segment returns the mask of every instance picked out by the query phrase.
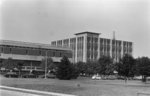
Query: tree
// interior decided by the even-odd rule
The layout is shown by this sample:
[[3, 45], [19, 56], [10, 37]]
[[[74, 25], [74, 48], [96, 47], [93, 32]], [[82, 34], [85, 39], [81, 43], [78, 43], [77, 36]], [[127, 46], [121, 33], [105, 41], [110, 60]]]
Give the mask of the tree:
[[99, 72], [97, 70], [98, 66], [97, 62], [89, 61], [86, 63], [86, 68], [87, 66], [86, 70], [86, 74], [90, 75], [97, 74]]
[[86, 63], [82, 62], [78, 62], [76, 65], [77, 69], [78, 70], [81, 75], [82, 73], [82, 75], [86, 73], [87, 68]]
[[69, 80], [73, 78], [73, 74], [72, 76], [73, 72], [72, 68], [73, 70], [73, 68], [69, 60], [65, 55], [61, 60], [62, 61], [58, 64], [56, 72], [56, 77], [61, 80]]
[[71, 63], [72, 73], [72, 77], [71, 75], [72, 79], [77, 79], [77, 77], [78, 77], [80, 73], [76, 64]]
[[[45, 70], [45, 66], [47, 69], [46, 68], [47, 72], [51, 70], [54, 70], [56, 68], [56, 65], [53, 63], [53, 59], [52, 58], [47, 58], [47, 60], [46, 60], [46, 58], [45, 59], [42, 59], [42, 61], [41, 61], [41, 68], [44, 70]], [[48, 62], [46, 63], [46, 61]], [[47, 65], [46, 64], [47, 64]], [[46, 66], [47, 66], [47, 67]]]
[[17, 66], [15, 62], [13, 65], [13, 59], [11, 58], [10, 58], [3, 60], [2, 65], [2, 67], [3, 67], [9, 70], [12, 70]]
[[146, 77], [149, 76], [150, 76], [150, 59], [147, 57], [140, 57], [142, 58], [137, 58], [136, 61], [136, 63], [139, 75], [142, 75], [142, 81], [146, 82]]
[[135, 73], [134, 69], [135, 67], [135, 59], [130, 55], [126, 54], [116, 65], [116, 70], [117, 70], [119, 75], [122, 76], [123, 76], [127, 78], [129, 77], [133, 77]]
[[106, 56], [101, 57], [98, 61], [97, 70], [99, 74], [105, 75], [109, 75], [113, 74], [114, 68], [113, 62], [111, 58]]

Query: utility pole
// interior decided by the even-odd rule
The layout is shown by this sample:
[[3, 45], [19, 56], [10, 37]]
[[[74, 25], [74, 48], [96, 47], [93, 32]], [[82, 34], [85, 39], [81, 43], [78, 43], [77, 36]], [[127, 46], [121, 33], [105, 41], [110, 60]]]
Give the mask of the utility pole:
[[116, 61], [116, 57], [117, 53], [116, 52], [116, 46], [117, 48], [116, 43], [115, 31], [113, 31], [113, 38], [114, 46], [113, 44], [114, 52], [115, 57], [114, 55], [113, 57], [113, 63], [117, 62]]
[[45, 58], [46, 56], [45, 65], [45, 79], [47, 79], [46, 74], [47, 76], [47, 52], [49, 51], [46, 51], [46, 54]]
[[113, 31], [113, 40], [117, 39], [115, 37], [115, 31]]
[[32, 68], [32, 62], [31, 60], [30, 72], [31, 74], [32, 72], [33, 69]]

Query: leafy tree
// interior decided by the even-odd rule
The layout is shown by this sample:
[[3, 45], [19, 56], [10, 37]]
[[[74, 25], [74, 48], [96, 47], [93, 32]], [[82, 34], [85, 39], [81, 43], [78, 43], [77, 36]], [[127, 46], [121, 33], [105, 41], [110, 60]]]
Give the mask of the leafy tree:
[[98, 63], [96, 62], [90, 61], [86, 63], [87, 68], [86, 69], [86, 74], [90, 75], [97, 74], [98, 73], [97, 68], [98, 70]]
[[145, 81], [147, 76], [150, 76], [150, 59], [147, 57], [141, 57], [143, 58], [138, 58], [136, 59], [136, 63], [138, 71], [139, 74], [142, 75], [143, 78], [141, 79], [146, 82], [147, 81]]
[[78, 69], [77, 65], [73, 64], [71, 64], [72, 72], [72, 77], [71, 75], [72, 79], [77, 79], [77, 77], [78, 77], [80, 73]]
[[114, 69], [114, 65], [112, 59], [110, 57], [104, 56], [102, 57], [98, 60], [97, 70], [99, 74], [105, 75], [109, 75], [113, 74]]
[[[57, 67], [56, 66], [53, 62], [53, 59], [51, 58], [47, 58], [47, 59], [46, 61], [46, 57], [45, 59], [42, 59], [41, 66], [41, 67], [44, 71], [46, 66], [47, 69], [46, 70], [48, 71], [53, 70]], [[46, 65], [46, 63], [47, 64], [47, 68]], [[47, 60], [47, 63], [46, 62]]]
[[13, 63], [13, 59], [11, 58], [10, 58], [3, 60], [2, 65], [2, 67], [3, 67], [9, 70], [12, 70], [17, 66], [16, 63]]
[[98, 62], [96, 61], [88, 61], [87, 63], [79, 62], [78, 61], [77, 66], [78, 68], [80, 73], [82, 74], [86, 73], [84, 74], [91, 76], [89, 75], [97, 74], [99, 71], [99, 67], [100, 69]]
[[121, 76], [128, 77], [133, 77], [135, 73], [134, 68], [135, 70], [135, 62], [134, 58], [130, 55], [126, 54], [116, 65], [116, 70], [117, 70], [119, 75]]
[[60, 64], [58, 64], [56, 72], [56, 76], [58, 79], [65, 80], [69, 80], [73, 78], [73, 69], [72, 71], [73, 68], [69, 60], [65, 55], [61, 60]]
[[86, 63], [82, 62], [78, 62], [76, 65], [77, 69], [79, 72], [80, 73], [83, 75], [85, 73], [86, 73], [87, 68]]

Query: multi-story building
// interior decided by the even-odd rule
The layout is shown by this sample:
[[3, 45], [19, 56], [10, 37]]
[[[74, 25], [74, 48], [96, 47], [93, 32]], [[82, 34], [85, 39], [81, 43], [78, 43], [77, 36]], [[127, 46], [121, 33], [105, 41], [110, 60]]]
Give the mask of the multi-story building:
[[98, 60], [100, 57], [105, 56], [111, 56], [109, 57], [113, 58], [114, 62], [116, 62], [126, 54], [128, 54], [132, 55], [133, 49], [133, 44], [132, 42], [119, 40], [103, 38], [99, 37], [100, 33], [88, 32], [83, 32], [75, 34], [76, 36], [73, 38], [63, 39], [65, 40], [52, 41], [51, 44], [52, 46], [67, 47], [71, 48], [73, 51], [73, 62], [77, 62], [82, 61], [82, 62], [93, 61]]
[[37, 70], [39, 69], [40, 71], [40, 66], [42, 59], [47, 58], [45, 57], [50, 57], [52, 58], [54, 63], [59, 63], [61, 59], [63, 56], [67, 56], [72, 63], [72, 50], [68, 48], [58, 47], [53, 47], [48, 44], [33, 43], [25, 42], [16, 41], [4, 40], [0, 40], [0, 63], [1, 63], [6, 59], [11, 58], [13, 60], [13, 64], [18, 62], [23, 61], [23, 70]]

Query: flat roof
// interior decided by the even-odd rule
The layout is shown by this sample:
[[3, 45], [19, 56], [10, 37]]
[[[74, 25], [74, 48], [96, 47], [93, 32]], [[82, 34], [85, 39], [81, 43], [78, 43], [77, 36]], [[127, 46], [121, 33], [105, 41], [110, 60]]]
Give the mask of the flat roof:
[[58, 47], [52, 46], [49, 44], [36, 43], [26, 42], [20, 41], [6, 40], [0, 40], [0, 45], [8, 45], [15, 46], [28, 47], [37, 48], [50, 49], [63, 50], [72, 50], [70, 48], [62, 47]]
[[92, 32], [86, 31], [84, 32], [80, 32], [75, 34], [75, 35], [86, 34], [91, 34], [100, 35], [101, 33]]

